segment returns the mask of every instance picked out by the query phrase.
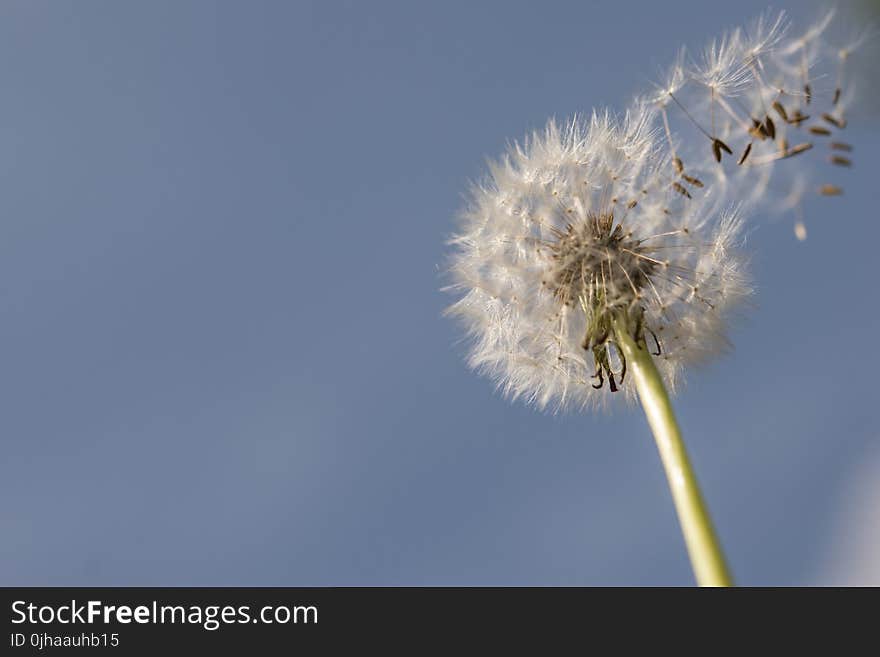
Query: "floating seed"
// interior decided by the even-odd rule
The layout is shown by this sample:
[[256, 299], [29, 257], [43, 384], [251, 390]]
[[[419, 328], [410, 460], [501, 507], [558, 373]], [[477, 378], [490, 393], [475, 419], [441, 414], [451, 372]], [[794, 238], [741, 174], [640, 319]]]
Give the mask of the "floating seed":
[[843, 190], [839, 187], [834, 185], [826, 184], [819, 188], [819, 194], [827, 196], [838, 196], [843, 194]]
[[775, 101], [772, 106], [777, 112], [784, 122], [789, 123], [789, 118], [785, 109], [779, 101]]
[[729, 146], [719, 139], [714, 137], [713, 142], [713, 151], [716, 161], [719, 162], [721, 161], [721, 151], [723, 150], [732, 156], [733, 153]]
[[785, 152], [785, 157], [791, 157], [807, 151], [813, 147], [813, 143], [803, 143], [795, 146]]
[[846, 121], [833, 116], [833, 115], [827, 113], [823, 113], [822, 116], [823, 119], [834, 126], [840, 129], [844, 129], [846, 126]]
[[750, 153], [752, 148], [752, 143], [750, 142], [746, 147], [743, 153], [738, 162], [738, 165], [743, 165]]
[[693, 198], [685, 187], [679, 183], [675, 182], [672, 185], [673, 189], [689, 199]]
[[810, 117], [809, 115], [805, 115], [800, 112], [800, 110], [796, 110], [794, 116], [790, 119], [789, 123], [793, 125], [798, 126], [803, 122], [809, 119]]
[[767, 135], [771, 139], [775, 139], [776, 133], [775, 129], [775, 125], [769, 115], [767, 115], [764, 122], [763, 126]]
[[754, 137], [762, 140], [766, 139], [768, 135], [765, 126], [761, 122], [756, 119], [752, 119], [753, 126], [748, 131], [750, 135]]

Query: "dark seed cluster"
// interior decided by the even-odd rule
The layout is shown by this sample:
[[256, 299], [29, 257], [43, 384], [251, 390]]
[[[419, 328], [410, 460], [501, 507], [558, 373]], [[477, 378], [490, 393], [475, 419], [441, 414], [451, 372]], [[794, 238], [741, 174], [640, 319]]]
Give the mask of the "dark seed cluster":
[[615, 224], [613, 213], [589, 214], [584, 221], [568, 225], [562, 230], [553, 230], [557, 239], [550, 247], [552, 263], [544, 280], [544, 284], [562, 304], [572, 307], [581, 306], [587, 317], [587, 326], [582, 345], [585, 350], [592, 350], [596, 365], [596, 388], [602, 387], [606, 374], [612, 391], [617, 390], [616, 373], [622, 382], [627, 367], [620, 350], [615, 347], [615, 355], [621, 366], [617, 373], [612, 370], [610, 349], [613, 345], [612, 313], [619, 312], [638, 317], [642, 314], [639, 302], [650, 278], [663, 263], [647, 255], [641, 240], [634, 238], [621, 223]]

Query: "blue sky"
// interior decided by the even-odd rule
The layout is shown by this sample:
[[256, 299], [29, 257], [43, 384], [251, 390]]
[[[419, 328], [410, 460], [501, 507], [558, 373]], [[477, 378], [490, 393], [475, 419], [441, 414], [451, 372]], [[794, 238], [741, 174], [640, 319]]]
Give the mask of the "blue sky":
[[[621, 109], [684, 44], [694, 47], [766, 9], [764, 2], [700, 2], [170, 2], [5, 2], [0, 9], [0, 59], [5, 90], [0, 129], [0, 399], [4, 459], [0, 459], [0, 583], [7, 585], [496, 585], [690, 584], [690, 571], [657, 454], [639, 408], [598, 415], [547, 415], [501, 399], [490, 383], [466, 370], [458, 327], [440, 315], [451, 299], [439, 291], [445, 245], [468, 181], [479, 176], [486, 158], [545, 121], [602, 106]], [[875, 377], [880, 316], [876, 301], [876, 154], [880, 149], [876, 118], [866, 114], [848, 128], [859, 155], [842, 199], [818, 201], [807, 209], [808, 240], [796, 242], [789, 219], [757, 219], [749, 242], [759, 294], [747, 320], [734, 331], [735, 353], [693, 374], [675, 406], [735, 575], [744, 584], [832, 583], [842, 577], [842, 546], [880, 518], [851, 513], [865, 503], [852, 479], [880, 460]], [[791, 3], [795, 20], [813, 16], [801, 3]]]

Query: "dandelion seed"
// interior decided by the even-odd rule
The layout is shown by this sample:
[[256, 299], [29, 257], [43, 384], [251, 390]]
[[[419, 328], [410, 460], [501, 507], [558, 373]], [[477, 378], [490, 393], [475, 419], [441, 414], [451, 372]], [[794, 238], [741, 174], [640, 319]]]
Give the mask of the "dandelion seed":
[[790, 148], [785, 151], [785, 156], [788, 157], [794, 156], [807, 151], [813, 148], [813, 143], [801, 143]]
[[846, 126], [846, 121], [842, 119], [835, 117], [828, 113], [823, 113], [822, 118], [827, 122], [831, 124], [839, 129], [844, 129]]
[[773, 101], [773, 107], [777, 112], [783, 120], [784, 122], [788, 123], [789, 119], [788, 115], [783, 105], [778, 101]]
[[804, 122], [810, 119], [810, 115], [803, 114], [800, 110], [796, 110], [794, 114], [789, 121], [790, 124], [798, 127]]
[[682, 179], [683, 179], [690, 184], [696, 187], [700, 188], [704, 187], [704, 183], [699, 179], [695, 177], [686, 174], [682, 174]]
[[673, 182], [672, 186], [675, 191], [689, 199], [693, 198], [690, 193], [684, 186], [677, 182]]
[[776, 139], [776, 134], [775, 125], [770, 116], [768, 115], [765, 119], [764, 125], [764, 129], [767, 136], [771, 139]]

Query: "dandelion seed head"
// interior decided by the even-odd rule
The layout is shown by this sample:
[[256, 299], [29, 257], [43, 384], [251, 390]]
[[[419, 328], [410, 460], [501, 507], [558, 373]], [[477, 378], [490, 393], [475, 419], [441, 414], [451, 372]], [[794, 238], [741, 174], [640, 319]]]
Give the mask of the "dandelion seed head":
[[461, 321], [469, 337], [469, 365], [494, 379], [505, 396], [554, 410], [605, 405], [612, 397], [632, 398], [634, 392], [615, 334], [625, 330], [642, 348], [650, 350], [668, 387], [676, 389], [686, 365], [709, 360], [726, 350], [728, 319], [751, 291], [746, 263], [739, 249], [744, 216], [769, 211], [796, 213], [795, 237], [806, 239], [803, 209], [809, 195], [838, 196], [844, 192], [835, 175], [852, 165], [853, 146], [842, 137], [855, 95], [844, 64], [864, 38], [860, 35], [835, 48], [825, 39], [832, 13], [801, 32], [794, 32], [784, 14], [766, 15], [711, 42], [694, 61], [683, 49], [653, 91], [638, 98], [620, 118], [604, 111], [560, 124], [554, 122], [509, 147], [503, 156], [489, 165], [486, 178], [473, 186], [452, 245], [448, 274], [457, 300], [447, 311]]
[[507, 154], [491, 166], [488, 178], [473, 189], [456, 236], [450, 266], [451, 288], [462, 296], [448, 311], [461, 320], [471, 338], [469, 365], [493, 377], [506, 395], [555, 410], [602, 405], [617, 391], [633, 394], [611, 327], [613, 316], [626, 317], [630, 333], [659, 354], [657, 364], [670, 386], [677, 384], [683, 365], [716, 354], [726, 345], [724, 316], [750, 289], [736, 245], [740, 224], [735, 214], [716, 222], [702, 212], [705, 206], [670, 189], [668, 169], [672, 165], [657, 146], [655, 134], [646, 128], [649, 115], [637, 110], [619, 120], [600, 113], [587, 120], [575, 119], [561, 128], [552, 120], [545, 130], [510, 148]]

